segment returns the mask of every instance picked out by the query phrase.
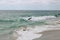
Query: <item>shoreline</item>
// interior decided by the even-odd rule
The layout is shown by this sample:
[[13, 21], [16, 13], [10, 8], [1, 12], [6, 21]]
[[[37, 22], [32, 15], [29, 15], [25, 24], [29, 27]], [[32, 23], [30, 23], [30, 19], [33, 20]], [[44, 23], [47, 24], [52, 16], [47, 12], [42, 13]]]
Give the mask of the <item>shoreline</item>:
[[39, 38], [33, 39], [34, 40], [60, 40], [60, 29], [56, 30], [49, 30], [41, 32], [40, 34], [44, 34]]

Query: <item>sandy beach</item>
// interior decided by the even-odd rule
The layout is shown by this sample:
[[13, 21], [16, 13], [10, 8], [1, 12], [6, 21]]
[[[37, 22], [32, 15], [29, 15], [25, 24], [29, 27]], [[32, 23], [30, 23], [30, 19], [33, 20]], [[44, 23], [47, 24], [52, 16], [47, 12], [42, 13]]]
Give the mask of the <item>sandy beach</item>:
[[60, 30], [51, 30], [47, 31], [41, 32], [43, 34], [40, 38], [34, 39], [32, 40], [60, 40]]

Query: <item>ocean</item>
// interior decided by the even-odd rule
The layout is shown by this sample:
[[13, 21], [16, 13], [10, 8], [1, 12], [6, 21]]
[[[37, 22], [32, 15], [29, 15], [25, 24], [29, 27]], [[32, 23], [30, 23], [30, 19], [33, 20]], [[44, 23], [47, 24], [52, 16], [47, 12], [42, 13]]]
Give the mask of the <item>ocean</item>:
[[[60, 29], [60, 10], [0, 10], [0, 40], [33, 40], [42, 36], [44, 34], [37, 34], [41, 32], [42, 32], [46, 30], [51, 30], [55, 29], [53, 30]], [[39, 38], [39, 40], [40, 40], [40, 39]]]

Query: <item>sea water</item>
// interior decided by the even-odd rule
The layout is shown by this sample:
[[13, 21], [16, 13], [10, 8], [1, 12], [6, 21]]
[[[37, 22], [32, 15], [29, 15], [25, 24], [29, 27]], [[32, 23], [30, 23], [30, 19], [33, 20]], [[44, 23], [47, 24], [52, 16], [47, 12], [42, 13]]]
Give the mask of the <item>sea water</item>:
[[[60, 11], [59, 10], [49, 10], [49, 11], [48, 10], [0, 10], [0, 40], [32, 40], [36, 38], [38, 38], [41, 37], [43, 34], [40, 34], [40, 32], [45, 31], [45, 30], [52, 30], [53, 29], [55, 30], [55, 29], [60, 29], [60, 15], [57, 14], [60, 14]], [[57, 16], [56, 15], [57, 15]], [[29, 18], [30, 18], [30, 19]], [[28, 19], [29, 19], [29, 20]]]

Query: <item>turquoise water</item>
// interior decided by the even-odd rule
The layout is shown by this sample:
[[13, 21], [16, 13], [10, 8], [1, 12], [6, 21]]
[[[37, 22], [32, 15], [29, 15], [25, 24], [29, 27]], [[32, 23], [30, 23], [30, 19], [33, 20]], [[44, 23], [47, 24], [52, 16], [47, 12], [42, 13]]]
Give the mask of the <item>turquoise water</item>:
[[[36, 10], [4, 10], [6, 11], [2, 10], [4, 11], [0, 11], [0, 40], [14, 40], [12, 38], [12, 34], [14, 30], [23, 26], [29, 25], [30, 26], [41, 25], [45, 25], [45, 22], [48, 20], [53, 19], [51, 18], [55, 19], [55, 15], [58, 15], [59, 18], [60, 15], [57, 14], [60, 14], [60, 11], [55, 10], [55, 11], [50, 10], [52, 11], [48, 11]], [[28, 18], [33, 18], [30, 20], [28, 20]]]

